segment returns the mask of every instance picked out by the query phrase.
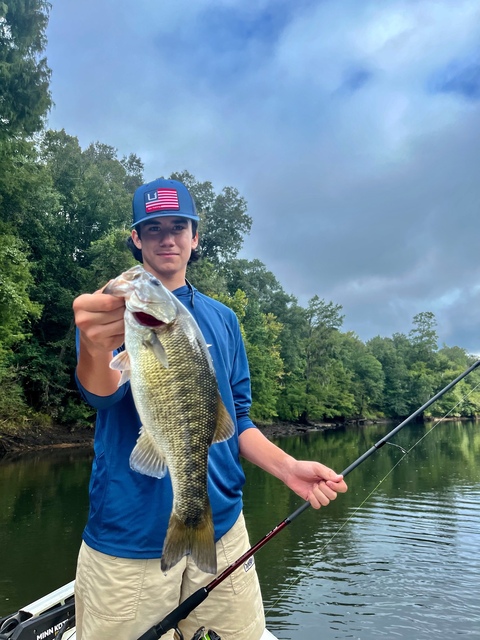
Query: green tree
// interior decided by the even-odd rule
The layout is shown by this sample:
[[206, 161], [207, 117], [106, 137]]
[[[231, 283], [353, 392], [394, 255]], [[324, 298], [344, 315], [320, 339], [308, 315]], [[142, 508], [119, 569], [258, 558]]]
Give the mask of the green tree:
[[[98, 288], [100, 278], [117, 275], [114, 269], [130, 262], [126, 249], [113, 260], [113, 244], [119, 247], [119, 237], [130, 224], [131, 210], [131, 194], [127, 189], [129, 175], [122, 161], [117, 158], [115, 148], [96, 142], [83, 151], [76, 138], [63, 132], [47, 131], [40, 141], [37, 173], [41, 172], [44, 178], [42, 197], [39, 202], [33, 198], [34, 206], [23, 203], [15, 214], [16, 229], [28, 246], [33, 258], [32, 271], [35, 285], [31, 294], [32, 300], [43, 307], [42, 315], [32, 324], [32, 336], [20, 345], [15, 354], [15, 361], [29, 405], [37, 411], [47, 413], [57, 420], [62, 420], [70, 397], [74, 392], [72, 377], [75, 363], [73, 318], [71, 307], [74, 297], [83, 291]], [[102, 263], [99, 252], [103, 248], [106, 260]], [[95, 245], [101, 238], [104, 244]], [[107, 273], [110, 265], [113, 273]]]
[[[417, 361], [410, 367], [409, 372], [410, 383], [409, 390], [409, 398], [410, 404], [408, 413], [411, 413], [426, 402], [434, 394], [436, 385], [436, 377], [432, 371], [424, 361]], [[431, 409], [427, 409], [426, 415], [431, 415]]]
[[228, 289], [231, 293], [235, 291], [237, 287], [245, 291], [250, 303], [247, 310], [247, 314], [254, 310], [253, 301], [257, 303], [261, 313], [274, 316], [282, 327], [278, 340], [284, 373], [279, 384], [279, 393], [277, 405], [277, 412], [280, 419], [287, 420], [295, 420], [302, 412], [304, 405], [304, 371], [305, 367], [304, 350], [304, 342], [308, 327], [305, 310], [298, 305], [296, 300], [293, 296], [286, 293], [273, 273], [259, 260], [255, 259], [251, 261], [237, 258], [222, 265], [222, 271]]
[[82, 269], [83, 276], [82, 281], [82, 291], [94, 291], [98, 289], [111, 279], [132, 267], [138, 264], [127, 246], [127, 240], [130, 236], [130, 231], [122, 228], [117, 228], [108, 232], [97, 240], [94, 240], [86, 252], [86, 267]]
[[362, 341], [354, 333], [350, 332], [346, 334], [339, 334], [341, 344], [340, 357], [346, 370], [350, 372], [351, 376], [350, 391], [354, 398], [355, 413], [357, 418], [374, 417], [381, 413], [384, 387], [384, 375], [381, 364]]
[[257, 312], [248, 314], [248, 322], [245, 326], [246, 348], [251, 374], [252, 396], [252, 406], [251, 415], [253, 420], [272, 421], [277, 417], [277, 404], [280, 393], [280, 383], [283, 376], [283, 362], [280, 355], [279, 336], [282, 330], [282, 326], [272, 314], [262, 314], [257, 306]]
[[33, 284], [33, 278], [30, 271], [27, 248], [18, 237], [10, 233], [3, 223], [0, 223], [0, 374], [0, 414], [3, 420], [14, 420], [21, 423], [23, 417], [29, 414], [17, 368], [14, 364], [13, 351], [20, 343], [28, 338], [30, 322], [39, 316], [41, 312], [41, 307], [30, 300], [29, 292]]
[[9, 0], [0, 3], [0, 141], [16, 135], [29, 135], [41, 130], [43, 119], [51, 106], [51, 97], [49, 87], [50, 73], [45, 56], [42, 57], [46, 44], [45, 32], [48, 22], [48, 16], [50, 5], [46, 0]]
[[436, 330], [437, 323], [435, 316], [432, 312], [422, 312], [414, 316], [413, 321], [413, 327], [409, 334], [410, 343], [412, 348], [411, 351], [411, 362], [416, 362], [421, 361], [429, 364], [433, 364], [435, 359], [435, 354], [438, 348], [438, 336]]
[[123, 185], [127, 192], [133, 194], [136, 189], [143, 184], [144, 180], [143, 175], [144, 165], [141, 159], [135, 154], [132, 153], [122, 158], [121, 163], [125, 171], [125, 175]]
[[195, 201], [201, 220], [199, 228], [200, 234], [200, 243], [199, 248], [203, 257], [216, 265], [224, 264], [228, 261], [235, 258], [242, 247], [244, 236], [250, 231], [252, 220], [247, 213], [247, 203], [235, 187], [224, 187], [221, 193], [216, 194], [211, 183], [207, 182], [200, 183], [187, 171], [172, 173], [169, 179], [175, 179], [184, 183], [190, 191]]
[[[433, 404], [429, 411], [429, 415], [440, 416], [463, 416], [474, 417], [480, 414], [480, 373], [475, 370]], [[438, 390], [444, 387], [453, 380], [475, 362], [475, 358], [469, 356], [465, 350], [459, 347], [448, 347], [444, 345], [437, 353], [436, 364], [435, 389]]]
[[258, 259], [250, 260], [236, 258], [231, 260], [222, 267], [223, 272], [227, 280], [228, 287], [230, 291], [240, 288], [246, 293], [247, 297], [255, 297], [262, 309], [268, 312], [275, 313], [279, 310], [278, 299], [285, 300], [290, 298], [284, 291], [274, 274], [268, 270], [264, 264]]
[[306, 405], [305, 371], [306, 367], [306, 343], [309, 327], [306, 315], [306, 310], [298, 305], [293, 296], [283, 307], [276, 316], [282, 325], [282, 331], [280, 335], [280, 354], [282, 359], [284, 371], [281, 383], [281, 393], [278, 400], [277, 407], [278, 417], [283, 420], [297, 420], [304, 410]]
[[384, 386], [380, 409], [385, 416], [394, 417], [407, 415], [410, 407], [409, 391], [410, 379], [409, 374], [405, 360], [403, 347], [408, 347], [408, 342], [405, 336], [401, 334], [396, 334], [395, 338], [386, 338], [377, 336], [366, 343], [367, 348], [374, 357], [381, 363], [384, 380]]
[[205, 259], [200, 259], [199, 261], [188, 265], [187, 270], [187, 278], [194, 286], [207, 295], [215, 297], [216, 294], [228, 295], [229, 291], [227, 287], [223, 271], [211, 262]]
[[316, 295], [309, 302], [306, 314], [308, 329], [304, 344], [305, 362], [304, 374], [305, 404], [302, 413], [299, 417], [301, 421], [307, 423], [312, 420], [319, 420], [323, 418], [344, 417], [352, 415], [354, 411], [354, 397], [350, 391], [351, 375], [345, 368], [339, 356], [340, 346], [338, 335], [344, 316], [340, 314], [342, 307], [332, 302], [327, 302]]
[[248, 359], [251, 377], [252, 399], [252, 405], [250, 414], [253, 420], [262, 421], [273, 421], [277, 416], [277, 402], [280, 392], [279, 383], [283, 374], [283, 363], [280, 356], [278, 340], [282, 327], [272, 314], [261, 313], [257, 300], [249, 300], [243, 290], [237, 289], [234, 295], [228, 294], [218, 294], [213, 296], [231, 308], [236, 314], [240, 324]]
[[[410, 382], [409, 395], [411, 412], [426, 402], [434, 392], [436, 385], [436, 379], [438, 340], [435, 315], [431, 312], [422, 312], [413, 317], [413, 327], [408, 336], [410, 345], [408, 363]], [[431, 409], [427, 409], [426, 415], [431, 414]]]
[[0, 223], [0, 236], [2, 240], [0, 244], [0, 349], [3, 351], [25, 339], [25, 321], [40, 317], [41, 306], [30, 299], [29, 293], [33, 283], [33, 278], [29, 267], [28, 247], [16, 236], [5, 229], [5, 225]]

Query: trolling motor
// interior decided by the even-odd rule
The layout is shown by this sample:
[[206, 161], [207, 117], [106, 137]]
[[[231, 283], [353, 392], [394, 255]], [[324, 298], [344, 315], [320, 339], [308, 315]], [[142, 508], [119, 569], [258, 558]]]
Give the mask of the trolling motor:
[[59, 640], [67, 637], [66, 631], [75, 628], [75, 610], [73, 586], [74, 582], [68, 584], [24, 607], [15, 613], [0, 619], [0, 640]]

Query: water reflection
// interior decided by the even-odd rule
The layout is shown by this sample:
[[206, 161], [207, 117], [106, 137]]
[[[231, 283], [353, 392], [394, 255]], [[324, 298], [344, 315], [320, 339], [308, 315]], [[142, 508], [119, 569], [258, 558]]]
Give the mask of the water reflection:
[[[263, 589], [269, 627], [283, 640], [394, 637], [410, 640], [461, 635], [480, 639], [480, 607], [477, 601], [480, 583], [480, 430], [478, 424], [449, 422], [432, 430], [430, 426], [407, 426], [394, 439], [407, 450], [425, 434], [429, 434], [395, 467], [404, 454], [396, 447], [385, 446], [348, 476], [350, 491], [320, 513], [309, 509], [267, 544], [256, 556]], [[73, 578], [76, 557], [87, 512], [87, 491], [91, 460], [89, 452], [60, 451], [0, 463], [0, 615], [7, 614]], [[341, 471], [388, 432], [386, 425], [336, 430], [277, 440], [277, 444], [300, 459], [318, 459]], [[276, 479], [246, 463], [245, 513], [253, 543], [257, 541], [303, 503]]]
[[[476, 424], [447, 423], [434, 430], [395, 468], [403, 452], [393, 447], [385, 447], [351, 473], [347, 480], [351, 490], [322, 512], [307, 511], [257, 555], [270, 627], [284, 640], [302, 637], [307, 640], [346, 638], [398, 637], [419, 640], [436, 635], [480, 637], [480, 607], [478, 603], [480, 580], [480, 501], [480, 432]], [[281, 446], [300, 458], [316, 457], [337, 469], [344, 468], [382, 437], [388, 429], [372, 427], [300, 438], [281, 440]], [[298, 502], [269, 480], [268, 514], [262, 513], [266, 530], [272, 527], [264, 521], [275, 511], [279, 522], [298, 506]], [[407, 450], [423, 435], [431, 430], [431, 426], [413, 426], [398, 434], [395, 440]], [[262, 517], [261, 498], [252, 491], [248, 494], [253, 529]], [[249, 472], [254, 476], [259, 472], [253, 468]]]
[[91, 456], [89, 451], [68, 449], [26, 455], [16, 459], [1, 461], [0, 469], [0, 615], [5, 615], [73, 579], [81, 533], [85, 523], [88, 506], [88, 484]]

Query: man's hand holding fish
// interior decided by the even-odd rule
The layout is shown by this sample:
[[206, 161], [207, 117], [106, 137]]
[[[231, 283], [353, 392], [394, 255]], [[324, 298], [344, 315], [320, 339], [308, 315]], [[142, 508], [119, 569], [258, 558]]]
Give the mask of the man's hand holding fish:
[[82, 382], [86, 389], [102, 396], [107, 396], [114, 392], [118, 384], [119, 374], [108, 367], [112, 357], [112, 352], [121, 347], [124, 341], [124, 320], [125, 306], [124, 299], [104, 294], [102, 289], [92, 294], [83, 294], [74, 300], [73, 306], [78, 333], [79, 355], [77, 366], [77, 376]]

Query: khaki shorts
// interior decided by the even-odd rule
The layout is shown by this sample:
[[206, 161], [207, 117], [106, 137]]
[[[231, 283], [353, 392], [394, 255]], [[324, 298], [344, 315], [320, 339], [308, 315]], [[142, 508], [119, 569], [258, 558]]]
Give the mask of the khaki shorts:
[[[77, 640], [136, 640], [146, 631], [161, 620], [197, 589], [210, 583], [214, 577], [199, 570], [188, 555], [165, 574], [161, 572], [159, 559], [127, 559], [110, 556], [99, 552], [82, 543], [79, 555], [75, 585]], [[203, 626], [217, 632], [223, 640], [259, 640], [265, 628], [264, 611], [253, 557], [211, 591], [206, 600], [178, 625], [186, 640], [190, 640], [198, 628]], [[240, 557], [250, 546], [242, 513], [234, 526], [217, 544], [218, 574]], [[174, 639], [173, 630], [161, 637], [170, 640]]]

